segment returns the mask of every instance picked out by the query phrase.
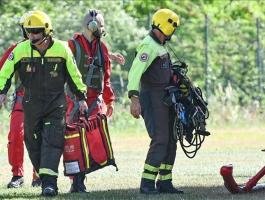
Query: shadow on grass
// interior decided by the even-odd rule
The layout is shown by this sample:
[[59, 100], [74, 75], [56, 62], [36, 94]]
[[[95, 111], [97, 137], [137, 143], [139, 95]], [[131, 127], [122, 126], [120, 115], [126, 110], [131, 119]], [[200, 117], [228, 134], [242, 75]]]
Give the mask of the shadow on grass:
[[[212, 187], [186, 187], [180, 188], [184, 190], [185, 194], [170, 194], [148, 195], [140, 194], [138, 189], [133, 188], [131, 189], [112, 190], [106, 191], [107, 190], [97, 191], [92, 191], [88, 193], [76, 193], [72, 194], [68, 193], [61, 193], [53, 199], [65, 199], [69, 200], [72, 199], [76, 200], [81, 199], [101, 199], [107, 200], [130, 199], [134, 199], [145, 200], [149, 199], [170, 200], [172, 199], [177, 200], [190, 200], [188, 199], [197, 200], [214, 200], [233, 199], [257, 200], [264, 199], [265, 194], [265, 190], [250, 193], [231, 195], [224, 187], [218, 186], [214, 186]], [[43, 197], [42, 197], [37, 193], [29, 192], [28, 194], [26, 190], [21, 191], [19, 190], [11, 190], [5, 189], [7, 190], [1, 190], [0, 199], [31, 199], [29, 200], [38, 199], [48, 199]]]

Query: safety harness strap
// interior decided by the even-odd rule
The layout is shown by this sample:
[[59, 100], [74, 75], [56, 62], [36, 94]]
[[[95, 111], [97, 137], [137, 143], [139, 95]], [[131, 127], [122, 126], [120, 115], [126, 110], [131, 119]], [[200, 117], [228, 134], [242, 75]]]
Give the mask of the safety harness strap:
[[74, 39], [71, 39], [72, 43], [74, 44], [75, 50], [75, 57], [76, 63], [79, 69], [80, 69], [81, 65], [81, 58], [84, 58], [84, 54], [83, 56], [84, 52], [82, 50], [82, 48], [81, 48], [79, 43]]

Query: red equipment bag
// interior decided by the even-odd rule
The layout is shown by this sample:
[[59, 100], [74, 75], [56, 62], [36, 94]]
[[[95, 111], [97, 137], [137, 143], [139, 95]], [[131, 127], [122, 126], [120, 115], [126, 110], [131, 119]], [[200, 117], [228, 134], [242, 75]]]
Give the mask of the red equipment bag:
[[90, 117], [87, 119], [83, 117], [79, 117], [79, 121], [66, 126], [64, 149], [63, 157], [64, 169], [64, 175], [69, 176], [76, 174], [80, 172], [84, 172], [89, 173], [109, 165], [112, 165], [116, 167], [116, 170], [118, 170], [116, 166], [109, 134], [106, 116], [98, 114]]

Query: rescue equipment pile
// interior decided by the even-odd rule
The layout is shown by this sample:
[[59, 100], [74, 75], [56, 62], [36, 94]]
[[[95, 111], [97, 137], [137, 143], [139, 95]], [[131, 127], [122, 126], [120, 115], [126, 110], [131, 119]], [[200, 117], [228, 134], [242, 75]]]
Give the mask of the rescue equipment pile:
[[173, 70], [173, 78], [171, 86], [165, 88], [166, 94], [164, 100], [165, 104], [173, 109], [175, 114], [174, 119], [173, 132], [173, 136], [176, 141], [180, 143], [182, 149], [187, 157], [191, 158], [195, 157], [196, 153], [200, 148], [205, 138], [205, 136], [209, 136], [210, 134], [206, 129], [206, 120], [209, 116], [209, 112], [207, 108], [207, 103], [203, 98], [201, 90], [199, 87], [195, 87], [190, 80], [187, 75], [188, 70], [188, 66], [183, 62], [174, 63], [172, 68]]

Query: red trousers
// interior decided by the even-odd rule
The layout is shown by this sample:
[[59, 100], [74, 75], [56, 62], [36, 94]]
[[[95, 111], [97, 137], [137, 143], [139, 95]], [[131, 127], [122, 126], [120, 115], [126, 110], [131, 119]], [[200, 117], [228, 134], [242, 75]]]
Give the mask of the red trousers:
[[8, 146], [7, 144], [8, 150], [8, 156], [9, 162], [12, 167], [12, 170], [13, 176], [23, 176], [24, 172], [23, 168], [24, 148], [24, 115], [22, 107], [22, 98], [21, 94], [17, 93], [18, 94], [11, 114], [10, 123], [10, 128], [8, 136]]

